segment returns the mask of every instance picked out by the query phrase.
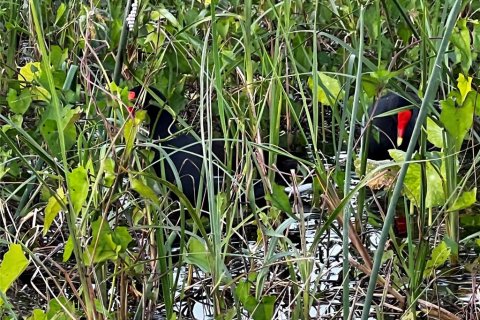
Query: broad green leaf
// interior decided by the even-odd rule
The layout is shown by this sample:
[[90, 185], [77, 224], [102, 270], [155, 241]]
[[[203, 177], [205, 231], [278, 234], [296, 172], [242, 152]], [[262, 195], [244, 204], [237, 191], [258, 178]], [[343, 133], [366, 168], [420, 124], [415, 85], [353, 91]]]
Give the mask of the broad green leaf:
[[476, 188], [471, 189], [473, 190], [462, 192], [462, 193], [455, 201], [452, 206], [448, 211], [455, 211], [465, 209], [473, 205], [476, 201]]
[[16, 90], [12, 89], [9, 89], [7, 96], [7, 102], [10, 110], [15, 113], [18, 114], [22, 114], [22, 115], [27, 111], [30, 106], [32, 101], [32, 97], [30, 91], [27, 89], [23, 89], [18, 97]]
[[17, 278], [21, 275], [28, 265], [29, 263], [28, 259], [26, 258], [21, 245], [17, 244], [11, 244], [8, 250], [3, 257], [3, 260], [0, 265], [0, 291], [5, 294], [6, 292]]
[[[378, 88], [382, 85], [381, 81], [379, 81], [379, 79], [375, 77], [370, 74], [364, 74], [362, 77], [362, 87], [365, 92], [369, 98], [370, 98], [374, 97], [377, 92]], [[350, 105], [353, 104], [353, 103], [350, 103]], [[352, 101], [353, 102], [353, 98]]]
[[49, 101], [51, 97], [49, 91], [42, 87], [38, 86], [33, 83], [35, 81], [40, 81], [41, 75], [41, 62], [29, 62], [19, 70], [18, 79], [20, 82], [20, 87], [25, 88], [28, 83], [32, 85], [31, 91], [32, 97], [35, 100]]
[[72, 204], [74, 209], [77, 214], [81, 211], [82, 207], [86, 200], [88, 195], [89, 185], [88, 174], [86, 169], [81, 166], [79, 166], [69, 173], [67, 177], [69, 190], [68, 190]]
[[[438, 171], [435, 168], [433, 162], [426, 162], [427, 189], [426, 200], [426, 207], [429, 208], [445, 204], [444, 181], [443, 177], [439, 175]], [[421, 178], [421, 169], [420, 164], [412, 162], [409, 166], [405, 177], [403, 189], [404, 194], [416, 205], [419, 206], [420, 202], [420, 191], [422, 183]], [[403, 163], [405, 158], [405, 152], [395, 149], [389, 150], [390, 156], [399, 164]]]
[[458, 255], [458, 242], [447, 235], [445, 235], [444, 238], [444, 242], [445, 242], [447, 246], [450, 250], [451, 255]]
[[40, 309], [34, 309], [31, 316], [26, 319], [29, 320], [48, 320], [48, 319], [44, 311]]
[[221, 18], [217, 20], [216, 26], [219, 36], [223, 39], [227, 38], [230, 25], [231, 21], [232, 23], [232, 18]]
[[139, 125], [144, 121], [146, 114], [147, 113], [143, 110], [135, 113], [135, 118], [129, 118], [126, 122], [124, 128], [123, 134], [125, 141], [126, 146], [125, 148], [125, 152], [127, 157], [129, 156], [133, 148], [137, 132], [138, 132]]
[[[18, 75], [18, 79], [21, 83], [25, 82], [29, 84], [39, 77], [41, 68], [40, 66], [40, 62], [30, 62], [25, 65], [25, 66], [21, 67]], [[27, 85], [23, 84], [22, 83], [21, 87], [25, 87]]]
[[[59, 202], [56, 197], [52, 196], [49, 197], [47, 205], [45, 209], [45, 215], [43, 231], [43, 235], [46, 235], [53, 221], [62, 209], [62, 203]], [[62, 201], [66, 200], [65, 199], [65, 195], [63, 189], [64, 188], [58, 188], [57, 191], [57, 197]]]
[[406, 23], [401, 22], [397, 27], [397, 33], [403, 42], [404, 43], [409, 43], [409, 41], [413, 34], [411, 30]]
[[195, 237], [191, 237], [188, 242], [188, 253], [185, 260], [190, 264], [194, 265], [200, 268], [204, 272], [211, 273], [211, 269], [213, 260], [210, 252], [207, 251], [205, 244]]
[[[336, 79], [329, 76], [322, 72], [318, 72], [319, 81], [322, 85], [319, 84], [317, 88], [318, 99], [320, 103], [324, 105], [331, 106], [338, 100], [343, 98], [343, 92], [341, 89], [340, 82]], [[313, 85], [313, 78], [309, 76], [308, 83], [309, 86], [312, 91], [314, 90]], [[328, 90], [328, 94], [324, 89]]]
[[465, 78], [466, 77], [462, 74], [459, 74], [459, 76], [457, 80], [457, 86], [460, 92], [461, 96], [461, 103], [463, 103], [464, 102], [467, 95], [472, 89], [472, 85], [471, 87], [473, 77], [469, 77]]
[[271, 201], [272, 205], [278, 209], [289, 214], [292, 214], [292, 210], [288, 195], [286, 193], [284, 190], [284, 187], [277, 184], [273, 184], [272, 187], [272, 194], [268, 194], [264, 197], [269, 201]]
[[101, 217], [92, 223], [92, 240], [90, 244], [84, 253], [84, 261], [87, 265], [91, 265], [92, 262], [97, 263], [103, 262], [109, 260], [116, 260], [120, 247], [113, 241], [112, 232], [107, 221]]
[[432, 118], [427, 117], [427, 129], [426, 129], [428, 141], [434, 145], [436, 147], [440, 149], [443, 149], [443, 128], [437, 125], [437, 123], [431, 119]]
[[370, 73], [373, 78], [374, 78], [379, 80], [381, 84], [386, 84], [389, 80], [398, 75], [398, 73], [396, 72], [392, 72], [388, 70], [382, 68]]
[[235, 289], [235, 293], [237, 297], [242, 304], [244, 304], [247, 302], [249, 295], [250, 297], [251, 282], [249, 281], [240, 281], [236, 287]]
[[15, 163], [8, 164], [8, 160], [12, 159], [11, 158], [12, 151], [10, 150], [9, 150], [4, 151], [0, 146], [0, 182], [4, 175], [6, 175], [15, 165]]
[[[78, 108], [72, 109], [68, 107], [64, 107], [61, 111], [62, 115], [60, 128], [62, 128], [64, 137], [65, 145], [65, 150], [69, 150], [76, 142], [77, 134], [76, 129], [74, 124], [79, 117], [80, 109]], [[48, 145], [54, 155], [59, 157], [61, 153], [59, 133], [58, 132], [58, 127], [55, 119], [54, 118], [53, 114], [49, 114], [44, 117], [44, 120], [40, 128], [41, 133]], [[49, 112], [53, 113], [53, 111]]]
[[243, 303], [243, 304], [245, 308], [250, 314], [254, 319], [253, 314], [255, 311], [258, 305], [257, 301], [254, 296], [248, 295]]
[[[65, 72], [63, 72], [63, 65], [66, 61], [68, 58], [68, 50], [66, 47], [63, 51], [58, 45], [54, 45], [50, 47], [50, 53], [49, 55], [50, 63], [56, 71], [62, 71], [63, 78], [67, 77], [66, 76]], [[63, 82], [62, 80], [59, 87], [63, 86]]]
[[70, 234], [68, 239], [66, 243], [65, 244], [63, 256], [63, 262], [67, 262], [70, 258], [73, 252], [74, 246], [74, 240], [72, 236], [72, 234]]
[[450, 98], [447, 99], [440, 102], [442, 109], [440, 119], [449, 135], [455, 140], [456, 151], [460, 150], [465, 136], [473, 124], [474, 104], [475, 92], [470, 92], [467, 96], [462, 106], [456, 107], [454, 101]]
[[431, 258], [427, 261], [426, 267], [424, 273], [424, 278], [427, 278], [433, 275], [434, 270], [439, 267], [443, 265], [448, 259], [450, 255], [451, 250], [450, 249], [444, 241], [443, 241], [439, 243], [439, 245], [434, 248], [432, 252]]
[[47, 312], [47, 319], [64, 320], [68, 320], [73, 318], [70, 316], [75, 316], [77, 312], [76, 312], [74, 304], [66, 298], [62, 296], [50, 300]]
[[129, 243], [134, 240], [133, 239], [129, 233], [127, 227], [121, 226], [117, 226], [114, 230], [112, 234], [113, 238], [113, 240], [116, 244], [120, 246], [119, 253], [123, 253], [127, 250]]
[[274, 305], [276, 300], [275, 296], [262, 296], [261, 302], [255, 307], [254, 311], [252, 316], [254, 320], [268, 320], [273, 319], [274, 311]]
[[470, 31], [467, 26], [467, 20], [464, 18], [458, 20], [456, 25], [453, 31], [450, 39], [454, 46], [456, 52], [460, 53], [461, 58], [460, 60], [463, 72], [467, 74], [472, 64], [472, 51], [470, 47], [471, 41], [470, 35]]
[[104, 173], [105, 171], [104, 180], [104, 185], [107, 187], [111, 187], [116, 178], [115, 167], [115, 161], [111, 158], [107, 158], [105, 159], [104, 168]]
[[119, 226], [113, 231], [111, 230], [107, 220], [101, 217], [92, 223], [92, 240], [86, 251], [84, 253], [84, 262], [89, 265], [92, 263], [100, 263], [108, 260], [115, 261], [117, 260], [119, 255], [125, 252], [129, 243], [133, 240], [126, 227]]
[[137, 179], [131, 179], [131, 183], [132, 189], [139, 193], [144, 199], [147, 199], [158, 205], [159, 203], [159, 199], [157, 195], [152, 188], [144, 184], [141, 180]]

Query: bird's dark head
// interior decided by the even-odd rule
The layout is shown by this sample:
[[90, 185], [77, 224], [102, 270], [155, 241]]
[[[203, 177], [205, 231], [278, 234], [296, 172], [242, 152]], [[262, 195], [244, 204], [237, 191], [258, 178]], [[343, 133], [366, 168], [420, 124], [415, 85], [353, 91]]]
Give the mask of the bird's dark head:
[[[146, 110], [150, 119], [150, 123], [151, 136], [156, 139], [162, 139], [167, 137], [176, 131], [173, 116], [166, 110], [162, 107], [167, 103], [165, 96], [157, 89], [153, 87], [145, 88], [141, 86], [137, 86], [129, 91], [128, 97], [130, 102], [134, 103], [133, 110], [140, 109]], [[132, 106], [128, 107], [132, 109]]]

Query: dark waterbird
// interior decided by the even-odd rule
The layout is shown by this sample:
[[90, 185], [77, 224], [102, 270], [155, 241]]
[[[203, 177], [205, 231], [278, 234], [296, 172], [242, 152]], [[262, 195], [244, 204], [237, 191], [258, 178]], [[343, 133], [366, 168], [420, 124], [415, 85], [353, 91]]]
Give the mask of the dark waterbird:
[[[203, 143], [196, 138], [190, 131], [179, 131], [173, 116], [160, 105], [167, 102], [164, 96], [157, 88], [149, 87], [150, 92], [138, 85], [129, 92], [129, 98], [132, 102], [137, 99], [136, 104], [146, 110], [149, 117], [150, 135], [155, 142], [160, 140], [161, 148], [154, 148], [154, 168], [158, 176], [163, 177], [169, 182], [178, 186], [191, 203], [195, 204], [200, 192], [202, 176], [205, 184], [204, 163], [211, 164], [204, 160]], [[224, 164], [226, 160], [225, 145], [224, 140], [214, 140], [211, 145], [212, 157], [213, 180], [216, 194], [226, 175]], [[278, 156], [279, 171], [288, 172], [292, 169], [296, 169], [298, 164], [290, 158]], [[253, 190], [257, 205], [262, 206], [265, 202], [265, 191], [262, 183], [256, 183]]]
[[[406, 150], [411, 139], [412, 134], [418, 115], [419, 110], [408, 100], [395, 93], [390, 93], [378, 99], [370, 112], [372, 129], [369, 137], [367, 155], [368, 158], [374, 160], [384, 160], [390, 158], [388, 150], [395, 149]], [[401, 109], [399, 112], [391, 114], [397, 109]], [[402, 109], [402, 108], [412, 106], [410, 109]]]
[[[150, 120], [150, 136], [156, 141], [160, 140], [161, 148], [154, 148], [154, 168], [158, 176], [163, 176], [167, 181], [177, 185], [192, 204], [196, 203], [201, 181], [204, 158], [203, 144], [190, 132], [179, 132], [174, 117], [166, 110], [160, 106], [162, 102], [167, 103], [164, 95], [157, 89], [153, 87], [148, 88], [154, 95], [138, 86], [131, 90], [129, 96], [131, 100], [136, 99], [140, 99], [142, 109], [146, 110]], [[221, 141], [213, 141], [211, 145], [213, 156], [216, 160], [213, 165], [214, 182], [219, 183], [218, 179], [222, 174], [221, 163], [224, 163], [225, 158], [224, 143]], [[145, 97], [139, 96], [143, 90], [145, 93]]]

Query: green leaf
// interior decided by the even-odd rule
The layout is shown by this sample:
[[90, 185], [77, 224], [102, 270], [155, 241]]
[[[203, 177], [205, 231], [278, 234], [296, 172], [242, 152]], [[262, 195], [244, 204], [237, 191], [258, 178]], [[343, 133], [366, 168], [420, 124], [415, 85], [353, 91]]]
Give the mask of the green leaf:
[[[439, 174], [439, 170], [436, 169], [433, 161], [428, 161], [426, 164], [427, 187], [426, 202], [426, 207], [429, 208], [442, 205], [445, 203], [444, 181], [443, 177]], [[405, 177], [403, 191], [406, 196], [418, 207], [420, 204], [420, 194], [422, 182], [420, 163], [416, 163], [412, 162], [409, 166]], [[399, 164], [403, 163], [405, 158], [405, 152], [395, 149], [389, 150], [390, 156]]]
[[65, 244], [63, 256], [63, 262], [67, 262], [70, 258], [73, 252], [74, 246], [74, 240], [72, 236], [72, 234], [70, 234], [68, 239], [66, 243]]
[[177, 20], [174, 15], [164, 8], [161, 8], [158, 10], [159, 18], [162, 17], [169, 21], [174, 27], [179, 27], [179, 24]]
[[379, 36], [381, 20], [381, 16], [378, 13], [378, 9], [374, 6], [369, 6], [365, 11], [365, 26], [367, 29], [369, 36], [368, 38], [371, 43], [375, 42]]
[[467, 95], [471, 90], [472, 92], [472, 77], [470, 77], [464, 78], [466, 77], [462, 74], [459, 74], [459, 76], [457, 80], [457, 86], [460, 92], [461, 96], [461, 100], [462, 104], [464, 102]]
[[135, 118], [129, 118], [126, 122], [124, 128], [123, 134], [125, 141], [126, 146], [125, 149], [126, 156], [128, 157], [132, 150], [134, 145], [137, 132], [140, 125], [144, 120], [146, 116], [146, 112], [143, 110], [135, 113]]
[[62, 2], [58, 8], [56, 14], [56, 16], [54, 24], [56, 25], [62, 17], [66, 10], [66, 6], [65, 3]]
[[113, 241], [112, 232], [108, 224], [108, 221], [101, 217], [92, 223], [92, 235], [93, 235], [91, 243], [87, 248], [87, 249], [84, 253], [84, 260], [87, 265], [91, 265], [92, 262], [97, 263], [103, 262], [109, 260], [116, 260], [118, 251], [119, 251], [120, 247], [117, 248], [117, 244]]
[[31, 316], [26, 319], [29, 320], [48, 320], [48, 319], [44, 311], [39, 309], [34, 309]]
[[442, 241], [438, 246], [433, 249], [431, 257], [427, 262], [426, 267], [424, 273], [424, 278], [427, 278], [433, 275], [434, 270], [439, 267], [443, 265], [448, 259], [450, 255], [451, 250], [450, 249], [445, 242], [446, 241]]
[[35, 84], [39, 82], [42, 75], [40, 62], [29, 62], [19, 70], [18, 79], [20, 83], [20, 88], [25, 88], [28, 83], [32, 85], [31, 91], [32, 99], [36, 100], [49, 101], [51, 97], [49, 91], [42, 87]]
[[86, 251], [84, 253], [84, 260], [87, 265], [94, 263], [100, 263], [108, 260], [115, 261], [118, 259], [119, 254], [124, 253], [127, 248], [129, 243], [133, 240], [126, 227], [119, 226], [113, 231], [111, 230], [107, 220], [101, 217], [92, 223], [92, 240]]
[[400, 23], [397, 28], [397, 33], [398, 35], [404, 43], [409, 43], [409, 41], [413, 34], [411, 30], [406, 23]]
[[465, 136], [473, 124], [474, 104], [475, 100], [474, 91], [471, 91], [467, 96], [462, 106], [456, 107], [453, 99], [449, 98], [440, 102], [442, 109], [440, 119], [449, 135], [454, 139], [455, 143], [456, 151], [460, 150]]
[[211, 253], [207, 251], [205, 244], [195, 237], [191, 237], [188, 242], [188, 253], [185, 260], [190, 264], [194, 265], [200, 268], [203, 272], [207, 273], [211, 273], [211, 268], [213, 260]]
[[273, 319], [274, 310], [274, 306], [276, 298], [273, 296], [263, 296], [261, 301], [256, 307], [252, 316], [254, 320], [268, 320]]
[[[63, 65], [66, 61], [68, 58], [68, 50], [66, 47], [63, 51], [58, 45], [54, 45], [50, 47], [50, 53], [49, 57], [50, 59], [50, 63], [56, 71], [58, 71], [62, 70], [62, 73], [64, 77], [66, 76], [64, 71], [63, 73]], [[60, 84], [63, 85], [63, 82]]]
[[473, 190], [462, 192], [462, 193], [455, 201], [451, 207], [448, 211], [455, 211], [465, 209], [473, 205], [476, 201], [476, 188], [471, 189]]
[[152, 188], [144, 184], [141, 180], [137, 179], [131, 179], [131, 183], [132, 189], [139, 193], [144, 199], [147, 199], [158, 205], [159, 203], [159, 199], [157, 195]]
[[230, 25], [230, 22], [233, 20], [230, 18], [221, 18], [217, 20], [216, 26], [218, 33], [222, 39], [226, 39], [227, 38]]
[[[62, 203], [58, 201], [56, 197], [52, 196], [49, 197], [47, 205], [45, 209], [45, 215], [43, 231], [43, 235], [45, 236], [49, 229], [53, 221], [60, 212], [62, 209]], [[57, 197], [62, 201], [66, 200], [65, 199], [65, 195], [62, 188], [58, 188], [57, 191]]]
[[87, 170], [83, 166], [79, 166], [67, 175], [68, 183], [69, 190], [68, 190], [72, 204], [74, 209], [77, 214], [81, 211], [82, 207], [86, 200], [88, 195], [88, 191], [90, 186], [89, 183]]
[[72, 319], [71, 315], [75, 315], [76, 313], [75, 307], [73, 303], [67, 300], [67, 298], [61, 296], [56, 298], [49, 301], [49, 306], [47, 312], [47, 319], [54, 319], [63, 320]]
[[3, 257], [3, 260], [0, 265], [0, 291], [5, 294], [6, 292], [17, 278], [21, 275], [28, 265], [29, 263], [28, 259], [26, 258], [21, 245], [17, 244], [11, 244], [8, 250]]
[[104, 168], [104, 173], [105, 171], [104, 179], [104, 184], [107, 188], [112, 186], [114, 182], [116, 177], [115, 168], [115, 161], [111, 158], [107, 158], [105, 159]]
[[[25, 65], [25, 66], [21, 67], [18, 76], [18, 80], [21, 82], [31, 83], [40, 76], [40, 62], [30, 62]], [[22, 86], [25, 87], [25, 85]]]
[[286, 193], [284, 190], [284, 187], [277, 184], [273, 184], [272, 187], [272, 194], [268, 194], [264, 197], [269, 201], [271, 201], [272, 205], [278, 209], [289, 214], [292, 214], [292, 210], [288, 195]]
[[458, 20], [456, 25], [453, 31], [450, 39], [454, 46], [456, 52], [460, 53], [461, 59], [460, 59], [463, 72], [467, 74], [472, 64], [472, 51], [470, 47], [471, 41], [470, 35], [470, 31], [467, 26], [467, 20], [463, 18]]
[[113, 238], [113, 240], [116, 244], [120, 246], [120, 248], [119, 253], [123, 253], [127, 250], [129, 243], [134, 240], [133, 239], [129, 233], [127, 227], [121, 226], [117, 226], [114, 230], [112, 234]]
[[20, 96], [18, 96], [16, 90], [12, 89], [9, 89], [7, 96], [7, 102], [9, 107], [11, 111], [17, 114], [22, 114], [22, 115], [27, 111], [30, 106], [32, 101], [32, 97], [30, 91], [26, 89], [21, 90]]
[[250, 296], [251, 282], [249, 281], [240, 281], [236, 287], [235, 289], [235, 293], [241, 303], [245, 305], [247, 301]]
[[443, 128], [437, 125], [437, 123], [430, 118], [428, 116], [427, 121], [427, 128], [426, 133], [427, 131], [427, 137], [428, 141], [438, 148], [443, 149]]
[[[60, 140], [58, 131], [58, 127], [53, 115], [53, 109], [51, 106], [50, 109], [45, 116], [42, 124], [40, 128], [41, 133], [48, 145], [54, 155], [60, 157], [61, 150], [60, 147]], [[63, 131], [65, 142], [65, 150], [69, 150], [76, 142], [77, 132], [74, 124], [79, 117], [80, 109], [78, 108], [73, 109], [66, 107], [61, 109], [61, 122], [60, 127]]]
[[[331, 77], [322, 72], [318, 72], [319, 80], [319, 84], [317, 88], [318, 99], [320, 103], [324, 105], [331, 106], [335, 103], [335, 101], [343, 98], [343, 92], [341, 89], [340, 82], [334, 78]], [[308, 83], [309, 86], [312, 91], [314, 90], [313, 85], [313, 78], [309, 76]], [[325, 91], [327, 89], [328, 93]]]

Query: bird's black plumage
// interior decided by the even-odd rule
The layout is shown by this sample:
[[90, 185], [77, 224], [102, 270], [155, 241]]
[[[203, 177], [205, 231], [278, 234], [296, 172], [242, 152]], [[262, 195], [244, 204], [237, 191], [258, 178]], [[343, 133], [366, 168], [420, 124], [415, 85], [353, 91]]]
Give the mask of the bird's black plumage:
[[[168, 181], [178, 186], [192, 204], [195, 204], [200, 191], [200, 184], [203, 176], [204, 156], [203, 144], [189, 132], [179, 132], [174, 117], [166, 110], [158, 106], [162, 103], [155, 103], [156, 100], [152, 94], [146, 91], [142, 109], [145, 109], [150, 119], [150, 137], [156, 141], [161, 140], [161, 147], [154, 149], [154, 168], [158, 176], [162, 176]], [[224, 149], [224, 145], [222, 141], [213, 141], [212, 145], [213, 159], [214, 157], [213, 168], [214, 181], [217, 185], [221, 179], [218, 178], [223, 175], [223, 170], [221, 165], [224, 161], [225, 154]], [[162, 93], [154, 87], [149, 88], [164, 104], [166, 100]], [[136, 97], [141, 99], [140, 94], [142, 87], [140, 86], [131, 90]]]
[[[149, 88], [157, 97], [151, 94], [140, 86], [131, 90], [134, 96], [147, 112], [150, 120], [150, 136], [155, 141], [161, 140], [161, 147], [154, 148], [155, 155], [154, 160], [154, 168], [158, 176], [163, 177], [180, 188], [191, 203], [195, 204], [200, 193], [205, 194], [200, 188], [201, 180], [205, 176], [203, 168], [204, 164], [211, 164], [215, 193], [219, 190], [219, 186], [223, 183], [226, 175], [224, 165], [226, 160], [225, 149], [225, 144], [223, 140], [213, 140], [211, 146], [213, 163], [204, 161], [204, 152], [203, 144], [191, 132], [178, 132], [175, 119], [166, 109], [157, 106], [166, 102], [164, 95], [157, 89], [153, 87]], [[278, 172], [275, 178], [277, 183], [285, 185], [285, 181], [280, 173], [290, 174], [290, 170], [297, 168], [298, 162], [284, 155], [277, 155], [277, 164]], [[253, 190], [257, 205], [262, 207], [265, 203], [265, 189], [263, 183], [255, 183]], [[142, 90], [146, 91], [143, 100], [141, 94]], [[236, 159], [235, 152], [231, 158]], [[207, 201], [203, 201], [204, 208]], [[267, 152], [264, 158], [268, 158]]]
[[373, 160], [383, 160], [391, 158], [387, 150], [394, 149], [406, 150], [411, 139], [412, 134], [418, 114], [418, 108], [412, 107], [412, 113], [411, 118], [405, 128], [402, 145], [397, 146], [397, 134], [398, 118], [396, 114], [385, 116], [380, 116], [383, 114], [403, 107], [412, 106], [412, 102], [411, 102], [397, 94], [393, 93], [389, 93], [378, 100], [370, 112], [372, 129], [370, 133], [368, 144], [367, 157]]

